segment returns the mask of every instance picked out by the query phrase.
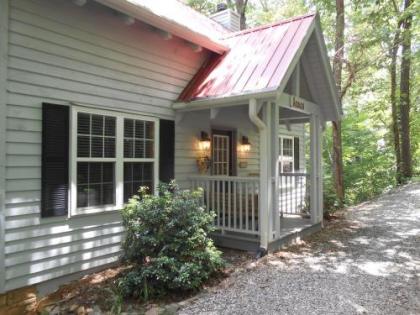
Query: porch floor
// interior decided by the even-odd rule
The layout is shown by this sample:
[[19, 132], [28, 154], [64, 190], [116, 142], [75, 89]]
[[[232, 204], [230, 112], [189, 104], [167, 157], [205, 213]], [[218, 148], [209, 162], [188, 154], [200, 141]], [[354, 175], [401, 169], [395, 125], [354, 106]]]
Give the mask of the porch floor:
[[[285, 215], [281, 220], [281, 229], [280, 238], [270, 243], [268, 250], [271, 251], [275, 251], [284, 246], [291, 244], [301, 238], [309, 235], [320, 230], [321, 228], [321, 223], [313, 224], [309, 218], [303, 218], [298, 215]], [[249, 251], [258, 251], [260, 245], [259, 235], [251, 235], [233, 232], [226, 232], [223, 234], [219, 232], [214, 232], [212, 236], [217, 246]]]

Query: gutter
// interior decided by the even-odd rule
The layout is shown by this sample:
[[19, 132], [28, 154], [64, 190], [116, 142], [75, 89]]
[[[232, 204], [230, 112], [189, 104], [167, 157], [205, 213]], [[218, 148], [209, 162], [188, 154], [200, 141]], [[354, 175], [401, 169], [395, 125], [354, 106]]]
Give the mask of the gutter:
[[252, 122], [258, 127], [259, 131], [262, 131], [266, 129], [267, 127], [265, 123], [258, 117], [257, 108], [257, 101], [255, 98], [251, 98], [249, 101], [249, 117]]

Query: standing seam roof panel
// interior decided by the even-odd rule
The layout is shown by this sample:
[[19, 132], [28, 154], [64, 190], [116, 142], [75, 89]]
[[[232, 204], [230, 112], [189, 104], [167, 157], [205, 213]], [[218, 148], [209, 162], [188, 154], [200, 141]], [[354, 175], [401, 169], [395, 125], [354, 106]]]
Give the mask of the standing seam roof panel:
[[221, 41], [231, 49], [221, 56], [214, 56], [196, 75], [180, 96], [179, 101], [190, 101], [199, 99], [225, 97], [278, 88], [304, 39], [307, 35], [315, 19], [315, 13], [304, 16], [253, 29], [242, 31], [228, 35]]

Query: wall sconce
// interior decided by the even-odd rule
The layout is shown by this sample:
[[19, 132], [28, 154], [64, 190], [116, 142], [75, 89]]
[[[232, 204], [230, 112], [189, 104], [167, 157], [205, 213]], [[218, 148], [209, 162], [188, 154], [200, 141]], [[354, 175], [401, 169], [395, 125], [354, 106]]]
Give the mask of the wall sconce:
[[199, 146], [200, 150], [209, 150], [210, 148], [211, 143], [210, 138], [206, 132], [202, 131], [201, 134], [201, 136], [199, 142]]
[[249, 141], [248, 137], [244, 136], [242, 137], [241, 146], [241, 151], [244, 152], [249, 152], [251, 148], [251, 143]]
[[211, 163], [210, 159], [209, 154], [211, 143], [210, 137], [209, 136], [206, 132], [202, 131], [201, 134], [199, 141], [199, 148], [203, 155], [197, 158], [197, 164], [198, 170], [200, 174], [206, 174], [209, 168]]

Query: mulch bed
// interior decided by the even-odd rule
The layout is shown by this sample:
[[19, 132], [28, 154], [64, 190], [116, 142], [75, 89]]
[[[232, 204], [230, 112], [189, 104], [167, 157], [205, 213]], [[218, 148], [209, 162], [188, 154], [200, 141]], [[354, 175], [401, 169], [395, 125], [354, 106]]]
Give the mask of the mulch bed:
[[[172, 294], [158, 300], [152, 300], [146, 303], [142, 303], [136, 300], [130, 300], [118, 301], [119, 296], [115, 290], [115, 281], [131, 268], [127, 265], [121, 265], [88, 275], [79, 280], [63, 285], [55, 292], [41, 299], [37, 306], [38, 314], [77, 314], [81, 315], [94, 313], [111, 314], [111, 310], [118, 303], [123, 304], [123, 311], [141, 314], [171, 314], [162, 310], [160, 306], [186, 303], [195, 299], [203, 292], [222, 289], [231, 285], [232, 280], [230, 276], [234, 273], [252, 269], [257, 266], [266, 263], [270, 256], [256, 262], [255, 253], [246, 252], [230, 249], [221, 248], [227, 266], [220, 275], [212, 278], [204, 284], [201, 292], [187, 292]], [[314, 244], [324, 244], [337, 229], [342, 230], [349, 227], [349, 222], [344, 221], [342, 213], [338, 212], [325, 219], [325, 228], [321, 231], [310, 236], [299, 243], [288, 247], [288, 248], [269, 255], [286, 259], [294, 253], [303, 251]]]
[[[80, 279], [61, 286], [58, 290], [42, 298], [38, 303], [37, 310], [38, 314], [76, 314], [80, 315], [98, 313], [111, 314], [111, 309], [122, 302], [118, 300], [119, 296], [115, 288], [115, 282], [126, 272], [130, 269], [130, 265], [119, 265], [96, 273], [88, 275]], [[223, 253], [223, 257], [227, 263], [225, 270], [217, 277], [213, 277], [203, 286], [202, 290], [205, 291], [216, 287], [223, 284], [224, 280], [228, 278], [230, 274], [252, 262], [255, 258], [255, 253], [250, 253], [229, 249], [221, 249]], [[199, 292], [188, 292], [180, 294], [180, 293], [170, 295], [158, 301], [151, 300], [147, 303], [141, 303], [135, 300], [124, 300], [123, 310], [139, 313], [154, 314], [152, 310], [157, 304], [162, 305], [175, 303], [190, 299], [195, 296]]]

